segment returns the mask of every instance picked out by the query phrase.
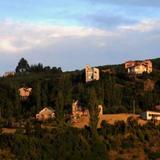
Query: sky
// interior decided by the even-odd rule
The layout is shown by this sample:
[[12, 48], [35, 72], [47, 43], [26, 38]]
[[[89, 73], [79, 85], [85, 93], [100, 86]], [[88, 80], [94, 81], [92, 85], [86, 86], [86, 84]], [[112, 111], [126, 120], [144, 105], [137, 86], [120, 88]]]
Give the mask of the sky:
[[23, 57], [27, 60], [29, 64], [34, 64], [41, 63], [45, 65], [60, 67], [65, 71], [70, 70], [83, 69], [87, 63], [93, 66], [122, 63], [128, 60], [148, 59], [160, 57], [160, 0], [87, 0], [1, 0], [0, 4], [0, 74], [9, 71], [15, 70], [19, 60]]

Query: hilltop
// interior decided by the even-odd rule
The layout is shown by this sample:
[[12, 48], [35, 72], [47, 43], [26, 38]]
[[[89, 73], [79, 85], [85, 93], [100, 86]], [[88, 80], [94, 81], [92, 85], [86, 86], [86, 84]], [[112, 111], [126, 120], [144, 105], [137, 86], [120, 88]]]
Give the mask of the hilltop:
[[[160, 103], [160, 96], [159, 92], [160, 86], [160, 58], [156, 59], [152, 59], [153, 65], [153, 71], [150, 75], [145, 73], [141, 75], [137, 75], [131, 76], [125, 71], [124, 64], [113, 65], [97, 66], [100, 70], [100, 81], [94, 81], [89, 83], [85, 83], [85, 75], [84, 70], [78, 70], [70, 72], [64, 72], [59, 68], [46, 66], [44, 68], [42, 64], [32, 65], [30, 67], [26, 61], [27, 67], [24, 65], [26, 68], [18, 64], [16, 68], [17, 72], [14, 76], [9, 76], [0, 78], [0, 87], [1, 91], [0, 95], [1, 103], [1, 117], [16, 116], [19, 114], [23, 117], [26, 116], [34, 116], [39, 111], [41, 107], [47, 105], [52, 107], [56, 109], [57, 94], [61, 93], [61, 98], [63, 99], [64, 107], [64, 112], [70, 112], [71, 106], [73, 100], [79, 100], [82, 106], [88, 108], [89, 104], [89, 96], [93, 89], [96, 93], [96, 103], [102, 104], [104, 107], [104, 113], [114, 113], [129, 112], [129, 113], [133, 111], [133, 102], [136, 106], [136, 114], [146, 110], [154, 110], [154, 107]], [[33, 88], [32, 94], [27, 101], [21, 102], [18, 96], [18, 89], [22, 87], [29, 87]], [[18, 110], [15, 114], [15, 107]]]

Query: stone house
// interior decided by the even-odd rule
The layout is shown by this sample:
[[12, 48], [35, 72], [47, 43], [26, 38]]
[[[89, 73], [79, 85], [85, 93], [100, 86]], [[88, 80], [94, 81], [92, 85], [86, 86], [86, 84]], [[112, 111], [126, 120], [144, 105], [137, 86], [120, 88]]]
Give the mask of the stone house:
[[26, 100], [31, 94], [32, 92], [32, 88], [23, 87], [18, 90], [19, 92], [19, 94], [22, 100]]
[[152, 62], [150, 60], [147, 60], [143, 61], [129, 61], [125, 63], [125, 68], [130, 75], [132, 73], [137, 74], [143, 74], [144, 72], [149, 73], [153, 72], [152, 71]]
[[86, 65], [85, 70], [85, 81], [88, 82], [95, 80], [99, 80], [100, 77], [99, 70], [98, 68], [93, 68], [89, 66], [91, 65]]
[[43, 121], [55, 118], [55, 112], [52, 108], [48, 107], [44, 107], [37, 115], [36, 113], [36, 119], [39, 121]]

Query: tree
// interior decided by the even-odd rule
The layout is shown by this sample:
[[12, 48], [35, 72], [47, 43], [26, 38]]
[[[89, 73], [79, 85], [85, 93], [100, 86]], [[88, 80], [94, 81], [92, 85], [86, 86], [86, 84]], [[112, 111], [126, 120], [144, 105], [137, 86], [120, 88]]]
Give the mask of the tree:
[[36, 86], [35, 93], [36, 91], [36, 104], [38, 110], [41, 106], [41, 82], [39, 81], [37, 81]]
[[42, 102], [43, 106], [47, 106], [48, 104], [48, 96], [47, 98], [48, 92], [48, 83], [46, 81], [43, 83], [42, 90]]
[[39, 72], [43, 72], [43, 64], [39, 63], [38, 64], [32, 65], [30, 67], [30, 72], [34, 72], [38, 73]]
[[26, 59], [22, 58], [21, 58], [19, 62], [17, 68], [16, 66], [16, 71], [17, 73], [21, 73], [29, 71], [30, 67]]
[[95, 135], [97, 135], [97, 130], [98, 118], [99, 120], [98, 116], [99, 112], [98, 114], [98, 104], [97, 97], [95, 89], [90, 89], [89, 92], [89, 102], [88, 106], [89, 104], [90, 116], [90, 125], [93, 135], [97, 136]]
[[57, 95], [56, 104], [56, 118], [61, 128], [62, 125], [63, 127], [64, 121], [64, 96], [62, 92], [63, 91], [59, 91]]
[[21, 109], [22, 111], [21, 106], [22, 108], [19, 96], [17, 91], [17, 87], [16, 85], [14, 91], [15, 89], [15, 96], [14, 100], [15, 98], [14, 105], [15, 103], [14, 110], [14, 115], [18, 120], [21, 116]]

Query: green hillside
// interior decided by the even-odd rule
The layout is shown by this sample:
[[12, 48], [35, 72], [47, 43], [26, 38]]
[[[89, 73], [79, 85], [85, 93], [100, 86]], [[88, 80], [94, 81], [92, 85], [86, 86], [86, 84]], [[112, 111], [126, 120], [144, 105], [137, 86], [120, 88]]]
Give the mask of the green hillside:
[[[97, 120], [97, 105], [101, 103], [104, 107], [104, 113], [132, 113], [135, 107], [135, 113], [138, 114], [147, 110], [156, 110], [155, 106], [160, 104], [160, 58], [152, 60], [154, 68], [153, 72], [150, 74], [145, 73], [141, 75], [128, 75], [124, 68], [124, 64], [99, 66], [100, 72], [100, 80], [85, 83], [85, 75], [84, 70], [78, 70], [70, 72], [63, 72], [60, 68], [45, 66], [41, 64], [36, 64], [29, 66], [25, 59], [21, 59], [16, 68], [16, 76], [2, 77], [0, 79], [0, 159], [7, 160], [31, 160], [66, 160], [70, 159], [87, 160], [103, 160], [107, 159], [114, 160], [126, 159], [130, 160], [135, 159], [156, 159], [160, 157], [160, 148], [159, 141], [160, 125], [156, 125], [152, 122], [148, 122], [145, 126], [140, 126], [135, 119], [129, 118], [126, 125], [123, 121], [119, 121], [112, 125], [108, 124], [106, 121], [102, 121], [101, 129], [96, 130]], [[91, 121], [90, 126], [83, 129], [78, 129], [71, 127], [70, 120], [71, 107], [73, 100], [79, 100], [81, 106], [90, 110], [91, 116]], [[56, 119], [45, 122], [39, 122], [35, 120], [35, 115], [45, 106], [51, 106], [56, 112]], [[22, 87], [28, 87], [32, 88], [32, 93], [27, 99], [23, 100], [19, 95], [18, 89]], [[3, 128], [15, 129], [16, 133], [12, 134], [3, 132]], [[48, 128], [43, 128], [43, 126], [48, 126]]]
[[[56, 106], [57, 96], [60, 92], [62, 95], [64, 108], [64, 112], [69, 112], [71, 108], [72, 101], [75, 100], [79, 100], [79, 101], [83, 107], [88, 108], [89, 104], [88, 99], [91, 91], [95, 90], [96, 94], [96, 103], [103, 104], [105, 113], [133, 112], [133, 102], [137, 103], [136, 104], [136, 114], [146, 110], [155, 110], [154, 106], [160, 103], [160, 69], [160, 58], [152, 60], [154, 68], [153, 72], [150, 74], [145, 73], [141, 75], [133, 76], [128, 75], [124, 69], [124, 64], [117, 65], [113, 65], [99, 66], [100, 72], [100, 81], [94, 81], [89, 83], [85, 83], [85, 77], [84, 70], [80, 71], [77, 70], [72, 72], [62, 72], [60, 68], [52, 67], [54, 68], [45, 67], [41, 64], [31, 65], [29, 70], [24, 72], [17, 72], [14, 77], [4, 77], [0, 78], [0, 97], [1, 117], [5, 118], [14, 117], [18, 117], [19, 114], [22, 117], [34, 116], [43, 106], [50, 106], [57, 110], [59, 106]], [[18, 93], [18, 89], [22, 87], [29, 87], [33, 88], [32, 95], [24, 102], [20, 100]], [[148, 90], [144, 89], [149, 85], [149, 81], [147, 85], [147, 79], [153, 84], [154, 88], [148, 88]], [[110, 69], [111, 72], [102, 72], [106, 69]]]

